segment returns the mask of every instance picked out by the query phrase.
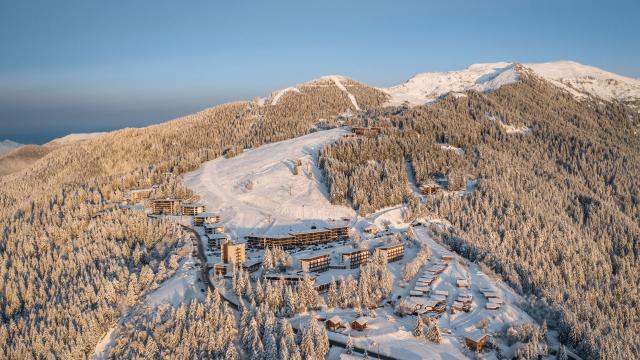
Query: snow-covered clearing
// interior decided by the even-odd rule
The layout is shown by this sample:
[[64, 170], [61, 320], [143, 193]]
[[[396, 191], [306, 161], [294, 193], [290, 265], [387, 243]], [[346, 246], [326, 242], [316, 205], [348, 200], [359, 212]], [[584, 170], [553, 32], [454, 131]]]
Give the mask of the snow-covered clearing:
[[[307, 230], [312, 226], [326, 226], [328, 219], [353, 218], [355, 214], [354, 210], [345, 206], [332, 205], [328, 199], [328, 191], [322, 180], [322, 174], [316, 165], [317, 153], [323, 144], [333, 142], [348, 132], [343, 129], [333, 129], [313, 133], [293, 139], [269, 144], [248, 151], [234, 158], [219, 158], [205, 163], [199, 169], [184, 176], [184, 184], [199, 195], [210, 211], [221, 211], [226, 232], [239, 239], [252, 232], [274, 234], [298, 230]], [[293, 174], [294, 161], [301, 161], [298, 175]]]

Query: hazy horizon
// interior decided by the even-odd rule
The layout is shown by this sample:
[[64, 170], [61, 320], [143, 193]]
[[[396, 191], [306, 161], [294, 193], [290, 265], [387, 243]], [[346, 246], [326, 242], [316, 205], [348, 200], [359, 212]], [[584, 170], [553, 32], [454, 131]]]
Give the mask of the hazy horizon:
[[0, 5], [0, 45], [3, 55], [0, 62], [0, 138], [26, 143], [42, 143], [69, 133], [105, 131], [126, 127], [137, 127], [161, 122], [225, 102], [266, 96], [272, 91], [329, 74], [342, 74], [373, 86], [387, 86], [401, 83], [417, 72], [460, 70], [471, 64], [501, 61], [536, 62], [571, 60], [634, 78], [640, 77], [640, 32], [634, 24], [640, 5], [629, 0], [612, 3], [529, 1], [515, 3], [505, 0], [480, 3], [467, 1], [439, 2], [410, 1], [390, 4], [386, 2], [301, 4], [296, 2], [254, 3], [244, 1], [220, 4], [201, 1], [193, 3], [186, 9], [169, 1], [92, 3], [73, 1], [58, 4], [42, 1], [11, 2]]

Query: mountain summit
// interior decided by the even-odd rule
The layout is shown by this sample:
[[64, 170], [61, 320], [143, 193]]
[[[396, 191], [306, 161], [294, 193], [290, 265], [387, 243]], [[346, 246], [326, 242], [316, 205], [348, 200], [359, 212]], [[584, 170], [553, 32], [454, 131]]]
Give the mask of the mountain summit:
[[542, 63], [519, 64], [511, 62], [501, 62], [481, 64], [474, 64], [463, 70], [443, 72], [429, 72], [417, 74], [404, 83], [400, 85], [379, 89], [391, 95], [389, 105], [400, 105], [406, 101], [411, 105], [420, 105], [435, 101], [441, 96], [448, 93], [459, 93], [469, 90], [474, 90], [484, 92], [493, 91], [504, 85], [510, 84], [519, 80], [519, 70], [517, 66], [531, 71], [536, 75], [569, 92], [577, 98], [594, 97], [609, 101], [616, 100], [623, 102], [636, 108], [640, 105], [640, 80], [626, 77], [572, 61], [558, 61]]

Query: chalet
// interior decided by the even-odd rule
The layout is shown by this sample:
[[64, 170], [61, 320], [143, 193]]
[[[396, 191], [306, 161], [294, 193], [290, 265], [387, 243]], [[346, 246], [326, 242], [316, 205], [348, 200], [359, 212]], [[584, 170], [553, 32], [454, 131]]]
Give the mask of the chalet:
[[419, 291], [423, 293], [425, 293], [429, 292], [429, 288], [428, 287], [420, 286], [415, 286], [414, 289], [415, 291]]
[[322, 254], [324, 255], [313, 256], [315, 257], [301, 259], [299, 260], [302, 271], [307, 272], [323, 272], [329, 269], [329, 264], [330, 260], [329, 258], [329, 254]]
[[331, 331], [338, 331], [342, 329], [346, 329], [346, 326], [344, 321], [338, 316], [334, 316], [325, 321], [326, 327], [327, 329]]
[[476, 330], [476, 331], [466, 334], [464, 338], [466, 346], [472, 350], [476, 352], [481, 352], [485, 346], [488, 339], [488, 335], [483, 333], [480, 329]]
[[345, 264], [347, 268], [353, 269], [358, 267], [368, 262], [369, 254], [368, 249], [361, 249], [355, 251], [343, 253], [341, 255], [341, 263]]
[[356, 319], [350, 324], [352, 329], [359, 331], [363, 331], [367, 328], [368, 322], [367, 318], [364, 317], [360, 317]]
[[245, 254], [245, 243], [239, 244], [232, 244], [227, 240], [222, 246], [222, 262], [226, 264], [235, 264], [239, 265], [244, 264], [246, 259]]
[[492, 302], [488, 302], [487, 304], [486, 302], [485, 308], [488, 310], [496, 310], [500, 309], [500, 304]]
[[221, 223], [217, 222], [217, 223], [204, 224], [205, 235], [206, 234], [216, 234], [223, 233], [224, 231], [224, 225]]
[[201, 213], [194, 216], [193, 219], [194, 226], [203, 226], [206, 224], [210, 224], [217, 223], [221, 221], [221, 217], [218, 213], [204, 212], [206, 213]]
[[158, 215], [163, 214], [174, 215], [178, 215], [179, 211], [179, 207], [180, 201], [176, 199], [166, 198], [168, 199], [154, 199], [152, 202], [152, 213]]
[[435, 194], [441, 191], [443, 189], [438, 185], [433, 183], [430, 183], [426, 184], [422, 184], [420, 187], [420, 192], [425, 195]]
[[454, 259], [454, 256], [450, 254], [444, 254], [442, 255], [442, 259], [444, 262], [448, 262]]
[[410, 290], [409, 295], [411, 296], [420, 297], [424, 296], [424, 292], [415, 290]]
[[230, 237], [228, 234], [222, 233], [217, 233], [215, 234], [210, 234], [206, 235], [208, 243], [209, 248], [212, 249], [221, 249], [223, 244], [228, 241], [230, 241]]
[[403, 258], [404, 254], [404, 245], [402, 244], [396, 244], [398, 245], [394, 245], [377, 248], [376, 251], [378, 251], [382, 253], [385, 257], [388, 263], [392, 262], [397, 261]]
[[146, 188], [142, 189], [135, 189], [129, 190], [129, 202], [132, 204], [136, 204], [144, 200], [149, 198], [154, 189], [155, 188]]
[[205, 205], [199, 204], [189, 203], [185, 203], [181, 205], [181, 209], [182, 215], [189, 216], [194, 216], [199, 214], [204, 213], [206, 208]]
[[353, 127], [352, 129], [352, 133], [358, 136], [369, 136], [373, 137], [377, 136], [381, 134], [381, 128], [379, 127]]

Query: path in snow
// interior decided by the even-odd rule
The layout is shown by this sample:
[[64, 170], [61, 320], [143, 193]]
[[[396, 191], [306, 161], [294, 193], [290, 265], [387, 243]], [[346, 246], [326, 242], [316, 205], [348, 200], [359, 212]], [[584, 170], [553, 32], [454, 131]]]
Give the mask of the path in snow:
[[360, 111], [360, 107], [357, 103], [355, 96], [348, 91], [344, 85], [340, 80], [340, 77], [336, 76], [330, 76], [330, 78], [339, 89], [347, 94], [347, 95], [357, 111]]
[[272, 98], [270, 104], [272, 105], [276, 105], [281, 97], [287, 92], [290, 91], [292, 91], [300, 93], [300, 91], [298, 88], [294, 87], [287, 87], [287, 88], [277, 91], [273, 97]]

